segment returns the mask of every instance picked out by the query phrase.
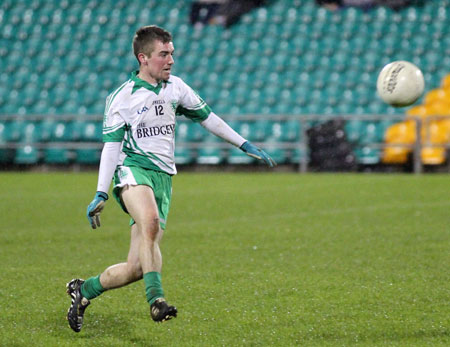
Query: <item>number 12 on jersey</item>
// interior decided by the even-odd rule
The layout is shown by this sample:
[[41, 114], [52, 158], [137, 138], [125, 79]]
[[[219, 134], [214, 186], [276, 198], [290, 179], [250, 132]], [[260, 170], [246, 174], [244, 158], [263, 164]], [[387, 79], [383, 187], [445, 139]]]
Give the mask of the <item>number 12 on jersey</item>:
[[156, 116], [160, 116], [164, 115], [164, 112], [163, 105], [155, 105], [155, 112]]

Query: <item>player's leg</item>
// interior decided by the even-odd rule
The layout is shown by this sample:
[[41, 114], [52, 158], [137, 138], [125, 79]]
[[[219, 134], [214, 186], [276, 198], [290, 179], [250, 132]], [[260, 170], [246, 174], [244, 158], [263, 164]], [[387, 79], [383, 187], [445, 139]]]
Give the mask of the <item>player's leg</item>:
[[101, 274], [99, 279], [102, 286], [105, 290], [113, 289], [121, 287], [141, 279], [143, 274], [139, 259], [139, 250], [141, 242], [141, 235], [135, 223], [131, 228], [130, 245], [127, 262], [116, 264], [109, 267]]
[[141, 238], [135, 223], [131, 228], [130, 247], [127, 262], [110, 266], [100, 275], [92, 277], [85, 281], [81, 279], [75, 279], [67, 284], [67, 291], [71, 298], [71, 305], [68, 311], [67, 317], [70, 327], [76, 332], [80, 331], [83, 323], [84, 311], [90, 303], [90, 300], [98, 296], [106, 290], [120, 287], [138, 280], [142, 278], [142, 272], [138, 256]]
[[172, 306], [168, 306], [164, 299], [164, 294], [161, 283], [161, 279], [162, 257], [159, 244], [162, 237], [163, 231], [160, 225], [160, 221], [158, 207], [152, 188], [146, 185], [128, 185], [122, 189], [121, 196], [122, 200], [126, 207], [128, 212], [135, 222], [140, 238], [140, 243], [138, 251], [138, 256], [142, 271], [146, 289], [147, 300], [151, 306], [151, 312], [152, 318], [156, 321], [161, 321], [169, 319], [176, 316], [176, 308]]
[[141, 266], [143, 273], [155, 271], [160, 272], [162, 265], [162, 258], [159, 246], [160, 235], [161, 231], [159, 224], [159, 217], [157, 205], [153, 194], [153, 190], [148, 186], [144, 185], [138, 185], [136, 186], [127, 186], [122, 189], [121, 197], [130, 215], [134, 219], [140, 238], [140, 243], [138, 251]]

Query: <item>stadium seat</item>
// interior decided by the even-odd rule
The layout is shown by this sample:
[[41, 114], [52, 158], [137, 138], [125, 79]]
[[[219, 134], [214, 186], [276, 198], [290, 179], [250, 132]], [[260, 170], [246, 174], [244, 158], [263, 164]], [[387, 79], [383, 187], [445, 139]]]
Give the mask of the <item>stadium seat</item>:
[[391, 119], [387, 119], [385, 120], [381, 120], [381, 121], [377, 123], [377, 142], [381, 142], [385, 141], [385, 135], [388, 128], [396, 123], [396, 121]]
[[411, 149], [406, 147], [401, 147], [404, 145], [408, 146], [413, 144], [416, 136], [415, 133], [416, 130], [414, 121], [406, 121], [395, 124], [391, 126], [386, 130], [385, 137], [385, 141], [386, 145], [391, 144], [395, 146], [387, 146], [384, 150], [382, 156], [382, 162], [389, 164], [402, 164], [406, 163], [411, 152]]
[[100, 160], [101, 153], [101, 149], [97, 148], [80, 148], [75, 150], [75, 162], [81, 164], [99, 164]]
[[410, 116], [418, 116], [422, 117], [427, 115], [427, 108], [423, 105], [417, 105], [419, 106], [415, 106], [407, 110], [406, 114]]
[[449, 100], [450, 98], [450, 91], [444, 90], [446, 89], [442, 89], [438, 88], [440, 89], [435, 89], [428, 92], [425, 97], [424, 102], [426, 104], [431, 104], [434, 102], [444, 100]]
[[433, 102], [429, 104], [425, 105], [426, 111], [427, 114], [432, 116], [434, 115], [441, 116], [450, 115], [450, 102], [444, 99], [442, 100], [436, 100]]
[[54, 124], [52, 131], [50, 140], [58, 142], [65, 142], [73, 140], [72, 135], [72, 130], [70, 122], [58, 121]]
[[189, 141], [198, 142], [202, 140], [206, 134], [206, 130], [201, 127], [200, 125], [193, 122], [188, 121], [184, 122], [178, 124], [176, 130], [176, 141], [181, 142]]
[[361, 136], [359, 140], [359, 144], [367, 144], [380, 142], [378, 141], [381, 140], [382, 134], [381, 137], [377, 131], [377, 126], [375, 122], [363, 122], [361, 132]]
[[224, 161], [223, 151], [219, 148], [207, 146], [208, 147], [203, 147], [199, 149], [197, 154], [196, 161], [199, 164], [218, 164]]
[[300, 122], [296, 120], [287, 120], [289, 121], [275, 122], [271, 122], [270, 125], [269, 135], [266, 138], [265, 142], [279, 142], [277, 141], [286, 142], [296, 142], [300, 141], [301, 137], [301, 129]]
[[220, 143], [222, 144], [223, 142], [224, 141], [212, 133], [208, 132], [207, 132], [202, 140], [202, 142], [205, 146], [212, 145], [210, 146], [215, 146], [215, 144]]
[[27, 122], [25, 122], [21, 120], [19, 121], [8, 121], [4, 123], [5, 128], [4, 131], [4, 135], [3, 135], [5, 142], [17, 142], [21, 140], [22, 138], [22, 130]]
[[49, 147], [44, 150], [44, 161], [45, 163], [54, 164], [68, 164], [71, 160], [71, 154], [69, 150], [64, 148], [56, 147]]
[[100, 142], [102, 139], [102, 122], [86, 121], [76, 121], [71, 124], [72, 134], [72, 139], [81, 141], [90, 142]]
[[227, 162], [231, 164], [248, 164], [256, 161], [257, 160], [253, 158], [244, 153], [243, 151], [237, 148], [232, 148], [229, 152], [229, 153], [227, 157]]
[[344, 129], [346, 136], [347, 140], [352, 143], [358, 143], [362, 135], [362, 130], [364, 125], [362, 121], [360, 120], [349, 120], [345, 122]]
[[441, 84], [442, 88], [447, 89], [445, 90], [450, 90], [450, 74], [448, 74], [442, 79], [442, 83]]
[[289, 158], [289, 154], [287, 150], [286, 149], [278, 148], [280, 147], [273, 143], [267, 143], [264, 147], [264, 149], [271, 158], [278, 164], [284, 164], [288, 162]]
[[295, 148], [297, 149], [292, 150], [290, 156], [290, 160], [293, 164], [294, 163], [298, 164], [302, 162], [306, 159], [308, 159], [304, 149], [299, 148]]
[[40, 154], [38, 150], [34, 147], [30, 145], [26, 145], [23, 147], [21, 147], [16, 150], [15, 158], [14, 159], [14, 163], [19, 164], [35, 164], [39, 162], [40, 158]]
[[39, 123], [35, 122], [27, 122], [22, 130], [21, 142], [30, 143], [38, 142], [41, 138], [40, 133], [40, 127]]
[[181, 165], [186, 164], [190, 164], [194, 162], [194, 155], [191, 149], [185, 148], [178, 146], [175, 149], [175, 160], [176, 164], [180, 164]]
[[378, 164], [380, 161], [381, 154], [379, 149], [372, 148], [370, 147], [364, 146], [364, 147], [356, 149], [355, 152], [356, 159], [359, 164], [370, 165]]
[[7, 135], [6, 131], [7, 127], [6, 124], [8, 122], [0, 120], [0, 144], [3, 143], [7, 142]]
[[15, 150], [11, 148], [0, 148], [0, 163], [3, 164], [9, 164], [13, 162], [15, 154]]
[[250, 141], [255, 142], [262, 142], [271, 135], [271, 122], [264, 120], [258, 120], [253, 122], [242, 121], [238, 126], [237, 130], [242, 136]]

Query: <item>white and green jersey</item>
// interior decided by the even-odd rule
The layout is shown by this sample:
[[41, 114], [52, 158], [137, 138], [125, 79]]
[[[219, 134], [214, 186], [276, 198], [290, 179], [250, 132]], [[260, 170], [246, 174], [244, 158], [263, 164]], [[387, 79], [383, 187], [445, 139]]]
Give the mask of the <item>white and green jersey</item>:
[[137, 77], [137, 71], [132, 73], [130, 79], [107, 97], [103, 127], [103, 142], [122, 142], [122, 148], [118, 165], [135, 166], [165, 172], [172, 175], [176, 173], [174, 157], [176, 115], [183, 115], [196, 122], [201, 122], [208, 118], [211, 111], [210, 107], [181, 79], [175, 76], [171, 76], [168, 81], [162, 81], [157, 86], [153, 86], [147, 82]]

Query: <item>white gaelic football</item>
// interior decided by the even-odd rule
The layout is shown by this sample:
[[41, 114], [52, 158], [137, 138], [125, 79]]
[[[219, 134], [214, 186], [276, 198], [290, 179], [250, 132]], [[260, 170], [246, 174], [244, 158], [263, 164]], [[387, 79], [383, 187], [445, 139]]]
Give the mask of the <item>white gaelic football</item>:
[[424, 91], [424, 78], [420, 69], [415, 65], [406, 61], [395, 61], [386, 65], [379, 74], [377, 81], [377, 90], [378, 94], [384, 102], [395, 107], [403, 107], [411, 105], [421, 97]]

